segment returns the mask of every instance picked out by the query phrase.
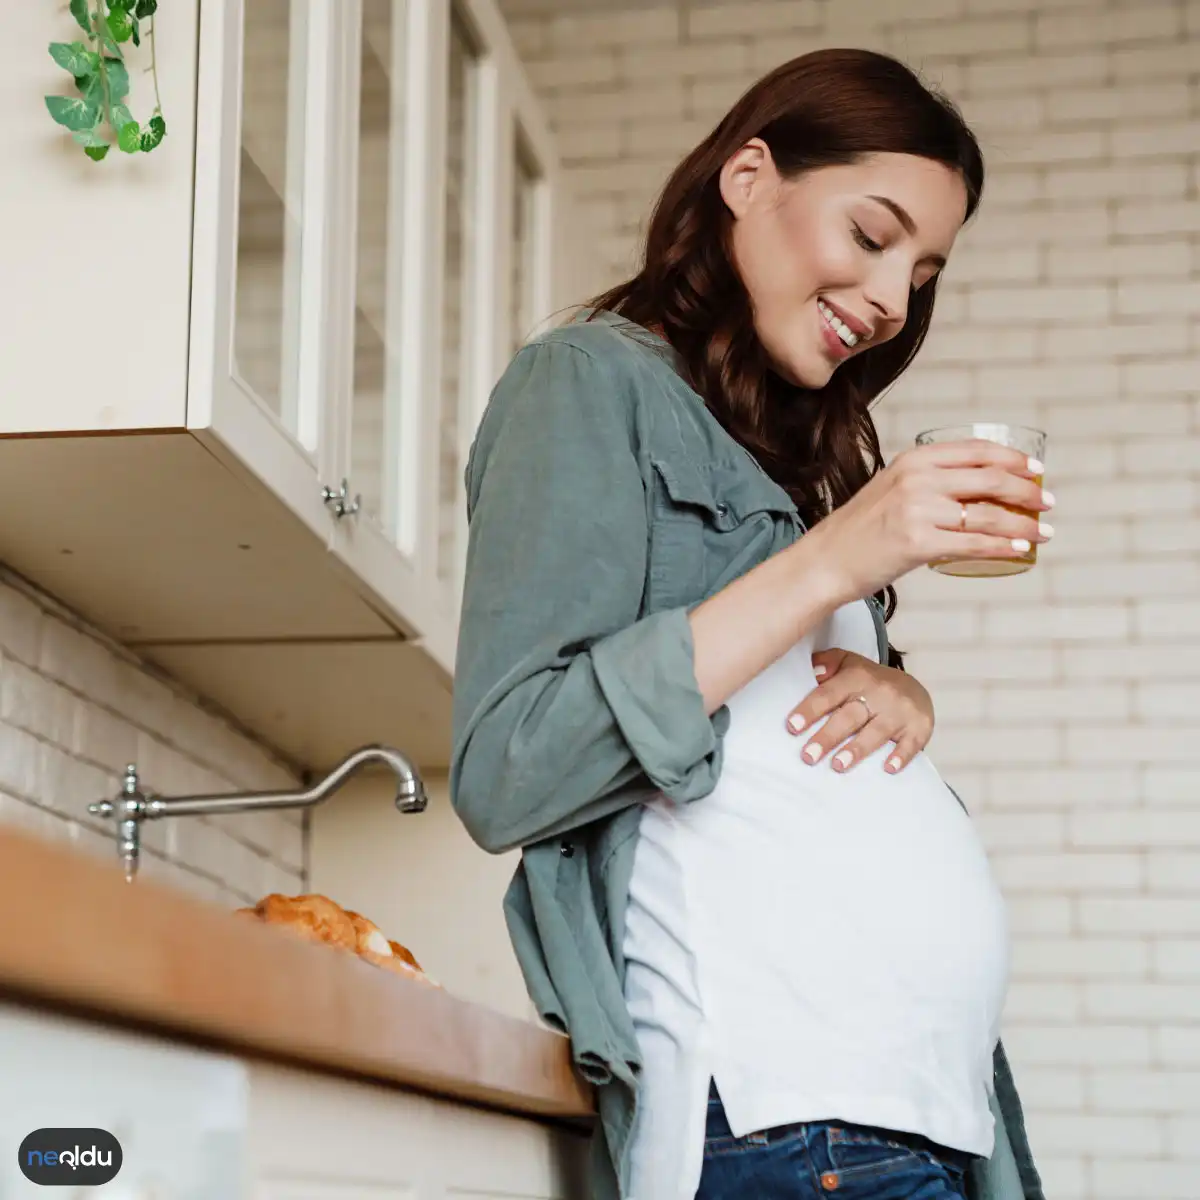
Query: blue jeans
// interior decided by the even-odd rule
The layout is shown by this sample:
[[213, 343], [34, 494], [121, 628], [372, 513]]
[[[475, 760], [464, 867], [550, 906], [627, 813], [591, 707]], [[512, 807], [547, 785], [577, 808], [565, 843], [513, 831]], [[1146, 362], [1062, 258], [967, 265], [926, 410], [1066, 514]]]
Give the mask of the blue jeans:
[[782, 1126], [737, 1138], [732, 1135], [714, 1083], [709, 1094], [704, 1162], [697, 1200], [965, 1200], [965, 1177], [973, 1156], [938, 1146], [917, 1136], [835, 1122], [814, 1122]]

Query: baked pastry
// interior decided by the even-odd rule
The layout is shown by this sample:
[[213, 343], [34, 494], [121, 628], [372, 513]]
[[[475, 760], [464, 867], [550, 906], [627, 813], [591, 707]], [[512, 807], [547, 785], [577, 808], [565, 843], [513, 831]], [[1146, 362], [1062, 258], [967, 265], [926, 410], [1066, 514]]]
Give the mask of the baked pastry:
[[442, 986], [426, 974], [422, 969], [414, 967], [402, 959], [394, 955], [383, 956], [371, 950], [361, 951], [359, 956], [383, 969], [387, 970], [404, 977], [436, 987]]
[[389, 945], [393, 956], [398, 959], [410, 965], [418, 971], [423, 971], [422, 967], [409, 950], [398, 942], [389, 940]]
[[[391, 942], [373, 922], [354, 911], [345, 910], [355, 927], [358, 936], [357, 951], [361, 954], [370, 951], [384, 958], [393, 956], [396, 952], [397, 943]], [[410, 961], [412, 965], [417, 966], [416, 961], [406, 949], [400, 947], [404, 952], [401, 957], [407, 956], [406, 961]]]
[[309, 894], [291, 897], [273, 893], [262, 898], [252, 911], [265, 923], [280, 926], [308, 940], [356, 952], [358, 945], [358, 933], [349, 915], [336, 903], [321, 894]]
[[308, 940], [350, 951], [376, 966], [436, 987], [442, 986], [426, 974], [410, 951], [400, 943], [388, 939], [374, 923], [357, 912], [346, 910], [322, 894], [309, 894], [291, 897], [273, 893], [262, 898], [256, 906], [236, 909], [233, 915], [278, 926]]

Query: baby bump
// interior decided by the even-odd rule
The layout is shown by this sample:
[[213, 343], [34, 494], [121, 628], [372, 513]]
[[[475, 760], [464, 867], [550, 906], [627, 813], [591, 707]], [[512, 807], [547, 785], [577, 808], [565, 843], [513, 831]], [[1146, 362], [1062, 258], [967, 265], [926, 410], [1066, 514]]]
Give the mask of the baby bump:
[[[924, 753], [896, 776], [883, 771], [887, 747], [843, 775], [823, 763], [811, 767], [800, 759], [800, 741], [783, 732], [782, 738], [761, 740], [751, 749], [727, 745], [722, 777], [713, 794], [681, 812], [697, 853], [706, 858], [704, 902], [739, 954], [760, 963], [782, 953], [807, 958], [815, 968], [804, 976], [806, 989], [838, 988], [838, 978], [860, 977], [869, 961], [880, 989], [923, 1001], [933, 1022], [947, 1011], [966, 1008], [986, 1022], [1002, 1003], [1007, 975], [1007, 929], [1003, 902], [973, 824]], [[771, 928], [758, 918], [765, 912], [792, 914], [788, 948], [756, 944], [756, 930]]]

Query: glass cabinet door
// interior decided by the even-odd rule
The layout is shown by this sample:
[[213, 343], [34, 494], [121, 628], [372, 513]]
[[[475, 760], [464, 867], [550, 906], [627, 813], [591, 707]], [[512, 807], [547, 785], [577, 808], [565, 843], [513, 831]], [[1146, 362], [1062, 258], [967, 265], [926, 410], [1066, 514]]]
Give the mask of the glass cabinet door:
[[503, 362], [549, 313], [550, 220], [560, 187], [551, 139], [493, 0], [215, 0], [200, 6], [192, 298], [186, 423], [220, 455], [261, 482], [342, 564], [380, 616], [446, 668], [452, 666], [467, 533], [463, 471], [474, 428]]
[[361, 517], [377, 526], [393, 545], [399, 537], [401, 428], [402, 405], [411, 401], [402, 394], [399, 363], [403, 234], [403, 5], [393, 0], [362, 0], [358, 85], [355, 282], [352, 327], [353, 359], [349, 430], [349, 478], [353, 491], [361, 497]]
[[328, 541], [332, 519], [321, 488], [336, 468], [330, 388], [333, 344], [328, 332], [330, 264], [338, 248], [329, 206], [337, 174], [330, 164], [337, 93], [336, 49], [341, 25], [334, 0], [219, 0], [201, 7], [195, 154], [191, 300], [187, 411], [188, 427], [265, 485], [317, 538]]
[[540, 176], [523, 133], [518, 126], [514, 131], [514, 158], [512, 176], [512, 217], [508, 306], [509, 351], [513, 354], [528, 340], [534, 330], [535, 323], [545, 315], [536, 312], [539, 296], [540, 237], [541, 229], [538, 219], [540, 188]]
[[330, 547], [384, 604], [389, 620], [407, 636], [424, 636], [428, 624], [430, 584], [421, 577], [420, 508], [422, 469], [428, 479], [430, 454], [422, 452], [430, 387], [423, 386], [430, 303], [424, 301], [428, 251], [422, 227], [425, 141], [417, 124], [424, 108], [427, 0], [338, 0], [346, 3], [341, 20], [343, 94], [338, 129], [340, 155], [337, 173], [339, 254], [331, 337], [340, 345], [334, 384], [339, 472], [358, 508], [337, 523]]
[[251, 396], [311, 451], [316, 447], [318, 420], [302, 406], [300, 390], [301, 274], [304, 225], [307, 78], [310, 19], [308, 0], [247, 0], [243, 7], [243, 63], [233, 340], [233, 370]]
[[465, 528], [462, 489], [462, 420], [469, 407], [469, 392], [472, 376], [471, 287], [476, 268], [479, 215], [476, 202], [478, 161], [478, 84], [479, 52], [472, 36], [456, 7], [451, 8], [448, 42], [444, 180], [444, 252], [441, 284], [440, 411], [438, 436], [436, 576], [442, 589], [454, 589], [459, 577], [461, 544]]

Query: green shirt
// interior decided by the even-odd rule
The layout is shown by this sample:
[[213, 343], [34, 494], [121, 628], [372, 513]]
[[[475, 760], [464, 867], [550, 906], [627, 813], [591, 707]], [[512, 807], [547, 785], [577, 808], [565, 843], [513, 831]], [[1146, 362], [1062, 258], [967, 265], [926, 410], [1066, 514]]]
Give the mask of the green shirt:
[[[665, 341], [609, 312], [550, 331], [518, 352], [494, 390], [465, 469], [470, 531], [454, 693], [454, 745], [450, 781], [452, 803], [475, 842], [492, 854], [522, 847], [522, 859], [503, 902], [510, 936], [534, 1004], [547, 1024], [569, 1035], [576, 1068], [595, 1085], [599, 1117], [592, 1145], [593, 1200], [624, 1200], [641, 1055], [623, 997], [624, 918], [642, 803], [661, 793], [682, 804], [703, 800], [719, 779], [728, 709], [708, 715], [695, 680], [689, 610], [804, 534], [794, 503], [744, 448], [727, 434], [683, 378], [674, 351]], [[980, 1200], [1044, 1200], [1002, 1047], [996, 1053], [997, 1151], [977, 1171], [973, 1191]], [[888, 642], [879, 605], [872, 602], [882, 653]]]

